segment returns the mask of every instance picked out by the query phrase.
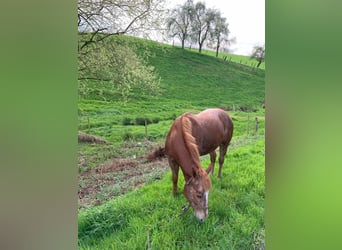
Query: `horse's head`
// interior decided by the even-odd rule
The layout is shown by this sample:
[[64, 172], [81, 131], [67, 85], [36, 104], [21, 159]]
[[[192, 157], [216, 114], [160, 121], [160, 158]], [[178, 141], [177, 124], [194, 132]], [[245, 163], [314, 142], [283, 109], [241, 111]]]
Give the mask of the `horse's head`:
[[206, 172], [202, 171], [198, 172], [194, 174], [194, 176], [189, 179], [186, 183], [184, 187], [184, 194], [187, 199], [194, 210], [195, 215], [200, 221], [204, 221], [205, 219], [208, 215], [208, 199], [209, 191], [211, 186], [211, 182], [209, 177]]

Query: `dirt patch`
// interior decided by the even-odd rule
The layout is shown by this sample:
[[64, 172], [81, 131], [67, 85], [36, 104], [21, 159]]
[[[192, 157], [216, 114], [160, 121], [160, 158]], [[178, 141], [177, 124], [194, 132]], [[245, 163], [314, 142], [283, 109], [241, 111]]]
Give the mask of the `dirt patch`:
[[79, 209], [101, 204], [106, 201], [126, 193], [146, 183], [152, 182], [156, 180], [161, 179], [166, 172], [170, 170], [166, 158], [155, 162], [149, 162], [145, 159], [141, 158], [137, 159], [132, 159], [112, 158], [90, 170], [78, 174], [79, 185], [78, 190], [78, 205]]
[[103, 139], [99, 137], [92, 135], [86, 134], [80, 131], [78, 131], [78, 142], [89, 143], [107, 143], [106, 140]]

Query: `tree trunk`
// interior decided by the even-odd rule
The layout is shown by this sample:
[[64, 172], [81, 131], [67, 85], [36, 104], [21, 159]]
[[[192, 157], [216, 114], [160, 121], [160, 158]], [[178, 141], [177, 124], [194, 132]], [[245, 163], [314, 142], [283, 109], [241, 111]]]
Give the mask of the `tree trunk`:
[[218, 38], [216, 45], [216, 57], [218, 57], [218, 52], [220, 48], [220, 41]]
[[259, 67], [262, 62], [261, 60], [260, 60], [257, 65], [256, 67], [259, 68]]
[[201, 53], [202, 49], [202, 45], [203, 44], [199, 43], [199, 53]]

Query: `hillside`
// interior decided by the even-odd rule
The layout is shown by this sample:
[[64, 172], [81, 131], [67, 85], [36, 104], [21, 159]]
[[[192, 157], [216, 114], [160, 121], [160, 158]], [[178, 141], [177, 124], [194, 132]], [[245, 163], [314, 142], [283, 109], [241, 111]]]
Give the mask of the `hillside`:
[[[220, 107], [252, 109], [259, 110], [264, 102], [265, 88], [265, 71], [260, 69], [254, 71], [249, 67], [233, 62], [227, 63], [221, 58], [216, 58], [205, 53], [201, 54], [194, 50], [189, 50], [131, 37], [114, 37], [115, 42], [124, 42], [135, 48], [155, 69], [161, 80], [162, 95], [155, 97], [142, 97], [136, 92], [128, 103], [121, 102], [116, 93], [104, 84], [94, 83], [88, 96], [79, 100], [78, 104], [79, 120], [79, 130], [85, 132], [101, 136], [112, 142], [121, 142], [126, 130], [133, 130], [122, 124], [136, 124], [136, 119], [145, 118], [155, 122], [170, 121], [185, 111], [196, 111], [211, 107]], [[164, 134], [151, 134], [150, 140], [165, 136]], [[136, 136], [141, 137], [145, 136], [145, 132]]]

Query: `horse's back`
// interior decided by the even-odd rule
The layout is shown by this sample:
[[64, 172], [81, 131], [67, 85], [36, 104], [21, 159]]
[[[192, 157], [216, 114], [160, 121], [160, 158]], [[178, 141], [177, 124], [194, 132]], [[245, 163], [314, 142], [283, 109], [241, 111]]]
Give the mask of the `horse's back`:
[[204, 155], [216, 149], [220, 145], [227, 145], [230, 141], [232, 136], [233, 128], [233, 124], [231, 119], [227, 113], [223, 109], [214, 108], [210, 109], [207, 109], [195, 115], [190, 113], [185, 113], [181, 116], [177, 118], [172, 125], [168, 134], [165, 144], [165, 148], [167, 155], [174, 157], [180, 153], [175, 151], [180, 151], [183, 146], [181, 128], [182, 130], [181, 117], [185, 116], [190, 119], [192, 126], [192, 135], [195, 137], [198, 148], [200, 155]]
[[233, 124], [231, 119], [227, 113], [224, 110], [215, 108], [217, 109], [208, 109], [203, 111], [198, 114], [193, 116], [195, 121], [194, 130], [194, 135], [198, 141], [198, 145], [201, 156], [202, 155], [206, 154], [217, 148], [220, 145], [229, 143], [231, 139], [233, 130]]
[[232, 130], [233, 124], [231, 119], [229, 116], [224, 110], [215, 108], [217, 109], [208, 109], [203, 111], [195, 116], [197, 119], [196, 119], [200, 125], [202, 130], [208, 130], [211, 132], [221, 132], [225, 133], [221, 136], [226, 137], [228, 133], [231, 128]]

